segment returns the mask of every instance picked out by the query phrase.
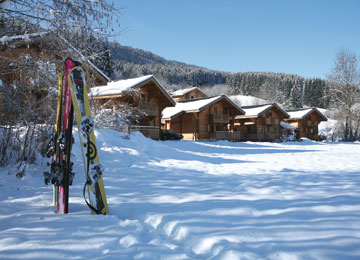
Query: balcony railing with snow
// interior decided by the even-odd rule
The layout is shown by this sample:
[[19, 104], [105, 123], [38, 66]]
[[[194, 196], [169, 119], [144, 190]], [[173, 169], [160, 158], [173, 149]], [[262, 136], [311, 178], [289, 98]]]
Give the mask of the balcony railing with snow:
[[139, 103], [139, 107], [140, 111], [145, 113], [149, 116], [156, 116], [157, 114], [157, 108], [156, 104], [153, 104], [149, 102], [143, 101], [141, 100]]

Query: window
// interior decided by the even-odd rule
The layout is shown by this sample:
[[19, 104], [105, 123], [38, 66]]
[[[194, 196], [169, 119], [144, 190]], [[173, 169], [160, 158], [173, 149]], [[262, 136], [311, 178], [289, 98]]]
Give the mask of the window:
[[217, 113], [217, 109], [218, 108], [214, 107], [213, 112], [216, 116]]

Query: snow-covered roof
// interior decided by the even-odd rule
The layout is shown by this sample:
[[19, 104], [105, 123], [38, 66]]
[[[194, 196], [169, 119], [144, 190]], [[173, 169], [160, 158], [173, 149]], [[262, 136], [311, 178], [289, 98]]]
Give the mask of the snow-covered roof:
[[94, 97], [108, 96], [115, 95], [120, 95], [130, 89], [140, 85], [141, 84], [151, 79], [155, 81], [162, 91], [167, 97], [171, 102], [171, 103], [175, 105], [175, 102], [165, 89], [156, 78], [152, 75], [147, 75], [141, 77], [123, 80], [112, 81], [108, 82], [106, 86], [102, 86], [96, 87], [90, 89], [90, 95]]
[[286, 112], [290, 115], [290, 119], [302, 119], [304, 118], [311, 113], [315, 111], [326, 121], [328, 119], [316, 108], [304, 108], [306, 109], [289, 110]]
[[171, 118], [176, 115], [182, 112], [195, 112], [199, 111], [203, 108], [212, 103], [217, 101], [223, 97], [221, 96], [214, 96], [216, 97], [198, 99], [186, 102], [180, 102], [176, 103], [175, 107], [168, 107], [163, 110], [162, 114], [162, 118]]
[[128, 90], [140, 84], [153, 77], [153, 75], [146, 75], [148, 76], [143, 76], [141, 77], [123, 80], [112, 81], [108, 82], [106, 86], [102, 86], [91, 88], [90, 92], [91, 96], [96, 97], [114, 95], [119, 95]]
[[245, 115], [248, 116], [257, 116], [264, 112], [265, 111], [273, 106], [273, 104], [265, 104], [267, 105], [256, 106], [242, 107], [245, 112]]
[[276, 107], [279, 111], [285, 115], [285, 117], [289, 117], [289, 116], [286, 111], [281, 108], [278, 104], [274, 103], [270, 104], [259, 105], [249, 106], [244, 106], [241, 108], [245, 111], [245, 115], [240, 115], [236, 116], [237, 119], [244, 118], [251, 118], [260, 116], [263, 113], [269, 109], [273, 107]]
[[195, 99], [187, 101], [181, 101], [176, 103], [175, 107], [168, 107], [163, 110], [162, 114], [162, 118], [171, 118], [183, 112], [188, 113], [201, 111], [202, 109], [211, 104], [219, 101], [224, 98], [226, 99], [235, 107], [240, 111], [244, 113], [244, 111], [224, 95], [220, 95], [220, 96], [201, 98], [199, 99]]
[[258, 104], [269, 104], [270, 102], [266, 100], [251, 96], [239, 95], [234, 95], [229, 97], [233, 102], [242, 107], [245, 106], [250, 106]]
[[172, 92], [171, 93], [172, 96], [181, 96], [186, 94], [196, 89], [197, 89], [201, 92], [204, 93], [197, 87], [191, 87], [193, 88], [180, 89], [176, 91]]
[[291, 119], [301, 119], [303, 118], [313, 110], [312, 108], [308, 108], [306, 109], [292, 110], [288, 110], [287, 112], [290, 116]]

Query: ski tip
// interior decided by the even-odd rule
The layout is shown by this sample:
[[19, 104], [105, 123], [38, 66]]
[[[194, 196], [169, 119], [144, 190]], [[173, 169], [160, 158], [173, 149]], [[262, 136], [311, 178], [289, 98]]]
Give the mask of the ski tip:
[[81, 66], [81, 63], [77, 61], [75, 61], [69, 57], [67, 58], [66, 58], [64, 63], [66, 67], [70, 67]]

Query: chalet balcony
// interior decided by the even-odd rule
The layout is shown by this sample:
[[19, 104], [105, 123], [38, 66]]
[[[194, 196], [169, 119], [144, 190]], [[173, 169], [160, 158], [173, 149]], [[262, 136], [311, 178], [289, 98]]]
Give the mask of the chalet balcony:
[[315, 121], [311, 120], [307, 120], [306, 122], [306, 126], [316, 126], [316, 125]]
[[275, 125], [279, 124], [279, 119], [275, 118], [266, 118], [265, 123], [267, 125]]
[[210, 122], [217, 123], [229, 123], [230, 119], [228, 114], [213, 114], [211, 115], [210, 116]]
[[139, 103], [139, 107], [140, 111], [148, 115], [149, 116], [157, 116], [157, 108], [156, 104], [148, 103], [150, 102], [140, 101]]
[[146, 137], [150, 138], [154, 140], [159, 140], [160, 138], [160, 129], [159, 127], [151, 126], [145, 126], [131, 125], [130, 127], [129, 125], [128, 132], [129, 134], [136, 131], [140, 132]]

